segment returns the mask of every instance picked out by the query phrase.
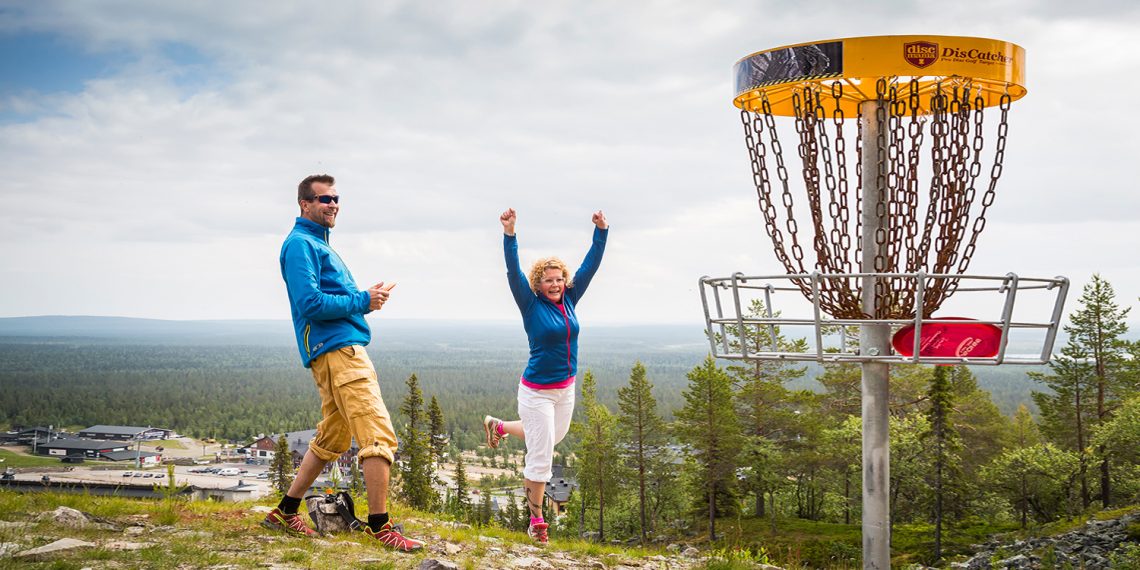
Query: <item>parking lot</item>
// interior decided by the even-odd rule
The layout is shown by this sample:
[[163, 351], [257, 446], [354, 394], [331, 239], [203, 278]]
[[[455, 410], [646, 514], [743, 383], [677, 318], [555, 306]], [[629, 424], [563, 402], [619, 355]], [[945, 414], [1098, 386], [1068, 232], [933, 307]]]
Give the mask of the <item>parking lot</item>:
[[[255, 486], [254, 497], [264, 496], [269, 493], [269, 486], [266, 467], [236, 463], [224, 463], [205, 466], [175, 466], [174, 481], [176, 485], [190, 485], [201, 488], [213, 489], [232, 488], [240, 483]], [[130, 468], [112, 469], [77, 466], [68, 471], [48, 470], [23, 470], [15, 476], [17, 480], [37, 481], [46, 476], [52, 481], [114, 483], [134, 485], [169, 485], [166, 466], [158, 466], [141, 470]], [[233, 475], [222, 475], [223, 470]]]

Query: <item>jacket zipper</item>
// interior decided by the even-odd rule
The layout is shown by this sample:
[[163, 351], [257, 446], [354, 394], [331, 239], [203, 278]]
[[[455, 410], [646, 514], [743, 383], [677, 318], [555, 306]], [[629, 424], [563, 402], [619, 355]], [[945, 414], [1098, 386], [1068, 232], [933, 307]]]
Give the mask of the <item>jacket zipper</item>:
[[565, 300], [563, 303], [559, 303], [558, 306], [564, 318], [564, 322], [566, 326], [567, 333], [566, 338], [567, 358], [568, 372], [574, 372], [571, 363], [571, 349], [570, 345], [571, 333], [571, 329], [567, 312], [565, 308]]

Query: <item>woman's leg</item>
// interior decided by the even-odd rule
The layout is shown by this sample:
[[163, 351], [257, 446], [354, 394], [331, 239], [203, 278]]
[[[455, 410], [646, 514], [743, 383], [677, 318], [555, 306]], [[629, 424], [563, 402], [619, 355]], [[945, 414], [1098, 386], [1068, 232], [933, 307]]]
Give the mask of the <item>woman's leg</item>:
[[523, 475], [528, 507], [532, 518], [541, 518], [543, 497], [546, 483], [552, 477], [551, 468], [553, 458], [554, 438], [556, 433], [555, 414], [557, 395], [545, 390], [534, 390], [520, 385], [518, 395], [518, 408], [522, 430], [518, 435], [526, 434], [526, 452]]
[[503, 433], [511, 435], [525, 441], [523, 423], [520, 419], [515, 421], [502, 421], [501, 426]]
[[555, 422], [555, 436], [554, 441], [555, 445], [561, 442], [569, 430], [574, 409], [575, 403], [575, 390], [574, 385], [570, 387], [558, 390], [559, 394], [554, 406]]

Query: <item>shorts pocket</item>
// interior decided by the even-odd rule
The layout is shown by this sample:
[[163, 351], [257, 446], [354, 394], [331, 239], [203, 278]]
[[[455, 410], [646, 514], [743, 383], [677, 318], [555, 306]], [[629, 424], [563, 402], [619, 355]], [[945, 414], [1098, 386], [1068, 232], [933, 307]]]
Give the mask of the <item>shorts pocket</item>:
[[343, 402], [342, 411], [346, 417], [353, 418], [368, 415], [386, 415], [387, 412], [382, 402], [378, 384], [372, 377], [352, 377], [346, 376], [347, 380], [337, 384], [337, 389], [340, 393], [340, 401]]

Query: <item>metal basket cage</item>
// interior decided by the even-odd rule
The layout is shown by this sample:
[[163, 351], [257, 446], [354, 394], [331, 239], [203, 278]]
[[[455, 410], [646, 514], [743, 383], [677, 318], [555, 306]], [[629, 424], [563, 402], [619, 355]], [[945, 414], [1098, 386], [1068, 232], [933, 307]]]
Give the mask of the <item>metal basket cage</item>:
[[[823, 363], [860, 362], [992, 365], [1009, 364], [1037, 365], [1049, 363], [1069, 286], [1067, 277], [1029, 278], [1010, 273], [1003, 276], [911, 273], [817, 273], [753, 276], [736, 273], [730, 277], [701, 277], [699, 283], [711, 353], [716, 358], [743, 360], [812, 361]], [[992, 357], [940, 357], [920, 356], [921, 331], [924, 325], [962, 321], [922, 316], [923, 291], [932, 280], [956, 280], [955, 301], [972, 307], [971, 314], [978, 317], [974, 322], [993, 325], [1001, 329], [998, 353]], [[904, 319], [838, 319], [821, 311], [819, 290], [838, 280], [859, 281], [866, 279], [914, 279], [918, 285], [915, 296], [915, 317]], [[909, 324], [915, 328], [913, 356], [905, 356], [889, 349], [887, 354], [860, 353], [856, 342], [859, 325], [888, 324], [892, 333]], [[1029, 310], [1038, 314], [1049, 313], [1046, 320], [1020, 318], [1024, 310], [1014, 313], [1020, 299], [1035, 296]], [[776, 342], [777, 337], [794, 330], [805, 331], [804, 341], [797, 346]], [[1008, 353], [1010, 338], [1019, 337], [1019, 344], [1033, 347], [1028, 353]], [[805, 297], [799, 284], [807, 284], [812, 295]]]

